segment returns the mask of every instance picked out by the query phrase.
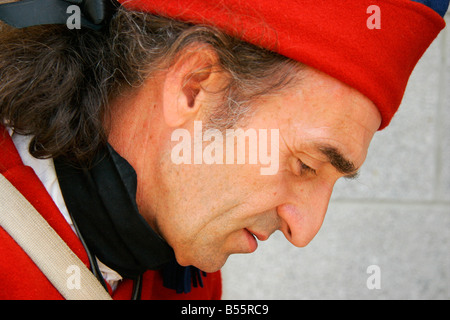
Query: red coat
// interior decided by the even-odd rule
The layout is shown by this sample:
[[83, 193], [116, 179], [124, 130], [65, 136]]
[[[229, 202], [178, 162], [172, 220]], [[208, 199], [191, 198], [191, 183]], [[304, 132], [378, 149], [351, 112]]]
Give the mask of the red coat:
[[[89, 268], [88, 257], [80, 241], [64, 218], [32, 168], [24, 165], [7, 131], [0, 126], [0, 171], [28, 200], [47, 221], [67, 244]], [[0, 299], [40, 299], [64, 299], [60, 294], [17, 243], [0, 226]], [[222, 289], [220, 272], [212, 273], [203, 278], [204, 287], [193, 287], [191, 292], [187, 294], [177, 294], [174, 290], [163, 287], [161, 274], [157, 271], [147, 271], [143, 276], [142, 299], [220, 299]], [[129, 280], [123, 280], [112, 294], [114, 300], [130, 299], [132, 292], [133, 282]]]

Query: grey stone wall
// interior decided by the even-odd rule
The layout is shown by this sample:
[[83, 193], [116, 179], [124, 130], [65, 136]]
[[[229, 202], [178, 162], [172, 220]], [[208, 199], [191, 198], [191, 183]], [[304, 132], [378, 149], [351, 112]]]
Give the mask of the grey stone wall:
[[[356, 181], [339, 181], [336, 186], [324, 224], [314, 240], [306, 248], [295, 248], [278, 232], [260, 246], [255, 254], [231, 256], [223, 269], [224, 287], [223, 299], [450, 299], [450, 31], [448, 25], [419, 62], [411, 77], [401, 107], [388, 128], [376, 134], [360, 176]], [[450, 13], [446, 14], [446, 22], [450, 25]]]

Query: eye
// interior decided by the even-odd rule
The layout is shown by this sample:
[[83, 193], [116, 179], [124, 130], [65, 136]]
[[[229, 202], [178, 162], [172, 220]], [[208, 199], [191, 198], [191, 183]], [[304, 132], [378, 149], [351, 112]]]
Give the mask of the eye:
[[299, 170], [299, 174], [302, 175], [306, 173], [311, 173], [315, 175], [317, 174], [316, 171], [304, 163], [299, 159], [296, 161], [298, 162]]

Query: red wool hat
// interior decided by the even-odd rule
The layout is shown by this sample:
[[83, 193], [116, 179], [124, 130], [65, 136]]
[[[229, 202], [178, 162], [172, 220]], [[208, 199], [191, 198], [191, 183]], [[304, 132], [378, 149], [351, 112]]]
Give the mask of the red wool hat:
[[425, 5], [408, 0], [355, 0], [351, 1], [333, 0], [286, 0], [280, 1], [262, 0], [119, 0], [126, 9], [142, 11], [196, 24], [212, 25], [229, 34], [253, 44], [258, 45], [315, 68], [351, 86], [369, 98], [378, 108], [382, 117], [381, 130], [387, 126], [401, 103], [409, 77], [418, 61], [441, 30], [445, 27], [445, 22], [440, 15]]

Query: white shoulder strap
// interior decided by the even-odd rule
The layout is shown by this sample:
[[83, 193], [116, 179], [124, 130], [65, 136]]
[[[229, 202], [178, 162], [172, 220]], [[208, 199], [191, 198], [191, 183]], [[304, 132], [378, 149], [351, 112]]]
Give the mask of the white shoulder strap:
[[[4, 176], [0, 174], [0, 224], [30, 257], [65, 299], [70, 300], [111, 300], [111, 297], [92, 273], [51, 227], [47, 222], [25, 198]], [[72, 278], [74, 270], [80, 271], [79, 286], [75, 286]]]

